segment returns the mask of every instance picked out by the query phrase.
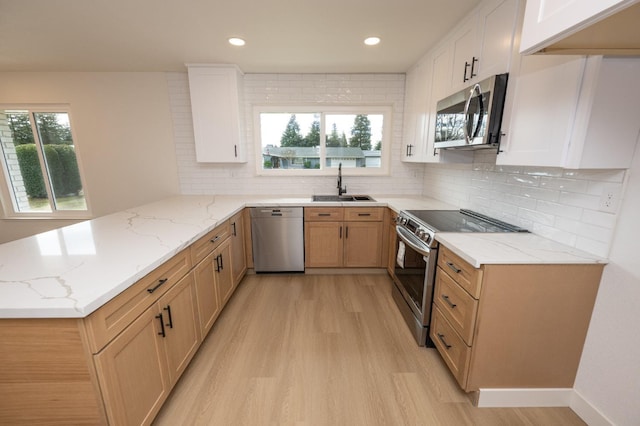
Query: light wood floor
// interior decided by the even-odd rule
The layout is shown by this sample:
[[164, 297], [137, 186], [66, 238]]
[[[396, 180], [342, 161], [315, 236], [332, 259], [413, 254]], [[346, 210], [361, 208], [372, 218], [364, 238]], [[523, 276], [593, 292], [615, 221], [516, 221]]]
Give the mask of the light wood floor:
[[416, 345], [390, 296], [391, 280], [385, 275], [249, 275], [243, 281], [155, 421], [157, 425], [407, 425], [585, 425], [569, 408], [492, 409], [474, 407], [452, 378], [436, 350], [421, 348]]

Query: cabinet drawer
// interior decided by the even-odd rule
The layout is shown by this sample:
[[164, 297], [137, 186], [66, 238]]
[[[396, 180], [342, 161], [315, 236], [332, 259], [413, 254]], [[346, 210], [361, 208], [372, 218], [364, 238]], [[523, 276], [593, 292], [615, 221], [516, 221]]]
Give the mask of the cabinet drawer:
[[191, 253], [194, 265], [197, 264], [221, 244], [226, 238], [230, 236], [230, 228], [229, 221], [225, 221], [224, 223], [218, 226], [199, 239], [190, 246]]
[[330, 208], [328, 207], [323, 208], [304, 208], [304, 221], [342, 221], [344, 217], [344, 209], [341, 207]]
[[376, 207], [372, 208], [368, 207], [355, 207], [351, 208], [344, 208], [344, 220], [349, 221], [382, 221], [384, 216], [384, 208]]
[[430, 335], [437, 349], [443, 358], [461, 387], [465, 390], [467, 379], [471, 352], [471, 348], [467, 346], [459, 335], [455, 331], [445, 318], [437, 306], [434, 306], [432, 318]]
[[464, 290], [448, 275], [438, 268], [436, 275], [436, 281], [434, 295], [434, 302], [453, 327], [469, 346], [471, 346], [473, 337], [478, 305], [478, 301], [474, 299]]
[[96, 353], [137, 318], [142, 312], [150, 306], [163, 294], [181, 279], [191, 268], [191, 259], [187, 248], [164, 263], [83, 320], [89, 332], [89, 338], [92, 352]]
[[441, 245], [438, 260], [438, 266], [450, 276], [456, 282], [477, 300], [479, 297], [482, 278], [482, 270], [474, 268], [474, 267], [445, 247]]

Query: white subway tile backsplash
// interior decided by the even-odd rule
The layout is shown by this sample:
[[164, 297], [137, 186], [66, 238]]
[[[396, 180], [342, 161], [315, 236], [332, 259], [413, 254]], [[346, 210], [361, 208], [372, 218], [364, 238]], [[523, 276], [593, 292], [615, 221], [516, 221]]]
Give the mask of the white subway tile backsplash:
[[543, 167], [501, 166], [495, 164], [496, 154], [485, 151], [475, 152], [473, 165], [459, 165], [441, 164], [425, 166], [423, 194], [465, 208], [469, 208], [527, 229], [548, 238], [600, 256], [607, 256], [617, 215], [599, 211], [600, 197], [605, 190], [619, 190], [622, 195], [625, 173], [620, 170], [567, 170]]

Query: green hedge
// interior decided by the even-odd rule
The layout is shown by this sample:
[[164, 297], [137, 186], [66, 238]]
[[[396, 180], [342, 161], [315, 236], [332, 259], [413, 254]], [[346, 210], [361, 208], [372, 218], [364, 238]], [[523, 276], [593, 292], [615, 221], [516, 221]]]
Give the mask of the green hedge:
[[[68, 195], [77, 195], [82, 188], [76, 157], [73, 146], [60, 144], [49, 144], [44, 146], [44, 150], [55, 195], [57, 197]], [[46, 198], [47, 195], [37, 153], [36, 144], [26, 144], [16, 146], [16, 151], [20, 168], [24, 181], [27, 194], [30, 198]]]

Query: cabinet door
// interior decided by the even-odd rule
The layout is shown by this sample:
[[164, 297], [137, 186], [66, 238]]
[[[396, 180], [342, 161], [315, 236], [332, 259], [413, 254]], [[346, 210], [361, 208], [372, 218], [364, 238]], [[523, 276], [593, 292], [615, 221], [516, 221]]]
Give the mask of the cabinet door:
[[242, 279], [247, 269], [244, 241], [244, 235], [243, 212], [239, 212], [229, 220], [231, 228], [231, 264], [233, 279], [233, 287], [237, 286]]
[[430, 58], [428, 57], [418, 62], [407, 74], [405, 88], [405, 106], [403, 132], [403, 149], [401, 155], [401, 160], [405, 162], [425, 162], [424, 156], [426, 149], [426, 142], [428, 130], [428, 122], [429, 108], [431, 97], [431, 65]]
[[215, 266], [215, 258], [218, 252], [209, 255], [195, 267], [194, 271], [198, 310], [201, 338], [204, 339], [213, 325], [219, 314], [221, 309], [221, 304], [217, 288]]
[[382, 242], [383, 222], [345, 222], [344, 255], [344, 266], [349, 267], [379, 267], [384, 266], [382, 259]]
[[197, 162], [225, 163], [246, 162], [241, 144], [240, 105], [240, 98], [242, 82], [242, 77], [236, 66], [198, 66], [190, 65], [188, 69], [191, 102]]
[[155, 305], [147, 310], [98, 354], [94, 358], [98, 377], [110, 425], [129, 425], [150, 424], [166, 398], [170, 389], [170, 381], [167, 368], [163, 338], [160, 334], [161, 329], [157, 307]]
[[497, 164], [562, 167], [567, 151], [575, 116], [585, 64], [585, 58], [573, 56], [521, 56], [519, 70], [510, 78], [509, 89], [513, 93], [503, 121], [502, 151], [497, 158]]
[[341, 267], [343, 256], [343, 241], [342, 237], [343, 231], [343, 222], [305, 222], [305, 267]]
[[216, 281], [219, 294], [219, 299], [221, 302], [221, 306], [224, 306], [233, 293], [234, 287], [232, 272], [231, 255], [231, 239], [228, 239], [214, 252], [215, 258], [214, 258]]
[[520, 52], [527, 54], [533, 53], [573, 33], [576, 29], [585, 27], [605, 17], [634, 3], [636, 0], [576, 0], [568, 2], [567, 0], [527, 0], [523, 28], [521, 38]]
[[478, 75], [478, 81], [496, 74], [501, 74], [509, 71], [513, 45], [517, 23], [517, 16], [519, 0], [493, 0], [487, 2], [481, 7], [479, 15], [479, 26], [482, 32], [481, 43], [478, 57], [479, 61], [476, 65], [476, 71]]
[[452, 72], [450, 78], [450, 87], [449, 92], [453, 93], [454, 91], [459, 90], [469, 85], [477, 76], [479, 63], [478, 50], [478, 21], [476, 13], [472, 14], [452, 36], [451, 49], [453, 64]]
[[197, 304], [194, 274], [189, 273], [159, 300], [158, 304], [164, 323], [166, 337], [163, 341], [165, 345], [171, 384], [175, 384], [197, 350], [201, 341], [198, 327]]

